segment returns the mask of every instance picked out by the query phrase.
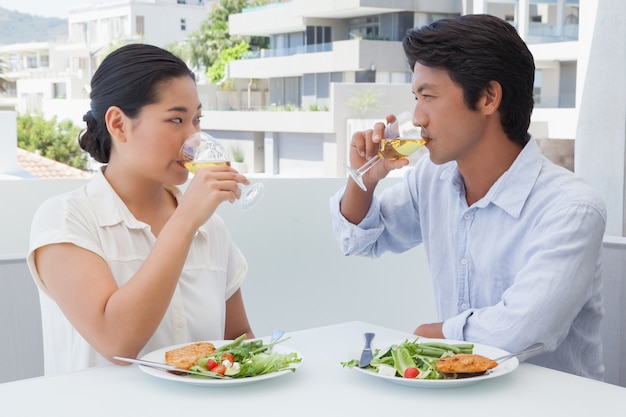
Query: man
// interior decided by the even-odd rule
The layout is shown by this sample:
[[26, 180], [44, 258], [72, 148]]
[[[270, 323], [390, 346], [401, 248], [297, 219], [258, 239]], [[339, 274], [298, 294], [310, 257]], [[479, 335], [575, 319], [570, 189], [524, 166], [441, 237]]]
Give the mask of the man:
[[[529, 362], [600, 380], [604, 372], [600, 331], [602, 312], [600, 265], [599, 256], [606, 223], [605, 203], [578, 177], [544, 158], [528, 132], [533, 105], [534, 59], [512, 25], [489, 15], [467, 15], [452, 19], [445, 19], [407, 33], [403, 44], [413, 76], [412, 91], [415, 96], [414, 125], [422, 125], [429, 157], [422, 157], [401, 182], [374, 197], [375, 185], [392, 170], [409, 164], [406, 159], [382, 161], [364, 175], [365, 192], [352, 180], [330, 200], [334, 234], [346, 255], [378, 256], [385, 251], [402, 252], [423, 243], [429, 260], [439, 323], [420, 324], [414, 331], [419, 336], [472, 341], [514, 351], [542, 341], [546, 347]], [[380, 122], [371, 130], [356, 133], [351, 140], [350, 163], [355, 168], [376, 153], [385, 126]]]

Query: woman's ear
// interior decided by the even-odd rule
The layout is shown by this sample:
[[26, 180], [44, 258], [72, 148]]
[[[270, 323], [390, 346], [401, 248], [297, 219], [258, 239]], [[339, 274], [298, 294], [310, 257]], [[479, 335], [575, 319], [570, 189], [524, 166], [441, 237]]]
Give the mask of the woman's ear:
[[500, 105], [502, 98], [502, 87], [500, 83], [496, 81], [490, 81], [488, 85], [484, 90], [482, 99], [479, 102], [480, 109], [483, 113], [487, 114], [491, 114], [496, 113]]
[[111, 106], [107, 111], [104, 118], [106, 123], [106, 127], [110, 134], [112, 139], [117, 141], [122, 142], [126, 141], [126, 132], [130, 127], [128, 121], [128, 119], [123, 111], [119, 107], [115, 106]]

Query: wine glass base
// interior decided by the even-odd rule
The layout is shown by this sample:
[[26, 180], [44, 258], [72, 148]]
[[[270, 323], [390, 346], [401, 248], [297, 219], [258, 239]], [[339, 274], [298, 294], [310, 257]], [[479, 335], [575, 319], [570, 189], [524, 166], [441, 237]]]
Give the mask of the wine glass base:
[[363, 191], [367, 191], [367, 189], [364, 183], [362, 178], [362, 174], [356, 170], [346, 164], [345, 167], [349, 175], [355, 182]]
[[261, 183], [255, 183], [246, 187], [242, 187], [242, 192], [241, 196], [239, 200], [239, 207], [241, 211], [246, 211], [250, 210], [256, 206], [261, 199], [264, 193], [264, 185]]

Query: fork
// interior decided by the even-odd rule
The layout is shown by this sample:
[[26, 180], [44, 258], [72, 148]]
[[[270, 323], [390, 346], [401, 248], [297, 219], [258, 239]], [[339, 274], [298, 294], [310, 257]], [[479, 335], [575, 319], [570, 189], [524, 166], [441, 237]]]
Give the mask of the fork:
[[131, 363], [141, 365], [152, 368], [157, 369], [175, 374], [184, 374], [197, 375], [210, 378], [221, 379], [230, 379], [230, 377], [222, 375], [217, 373], [207, 372], [199, 372], [183, 369], [177, 368], [176, 366], [145, 360], [132, 358], [128, 358], [119, 356], [112, 357], [117, 360]]
[[277, 329], [273, 330], [272, 335], [268, 344], [271, 346], [267, 349], [268, 352], [272, 350], [274, 346], [275, 343], [279, 341], [282, 336], [283, 336], [284, 332], [282, 329]]

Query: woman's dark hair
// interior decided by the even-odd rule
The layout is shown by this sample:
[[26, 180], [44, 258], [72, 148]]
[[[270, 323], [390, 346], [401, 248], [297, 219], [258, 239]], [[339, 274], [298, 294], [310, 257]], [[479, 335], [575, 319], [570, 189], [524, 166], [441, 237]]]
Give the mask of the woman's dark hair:
[[528, 129], [534, 104], [533, 95], [535, 68], [533, 56], [513, 26], [501, 19], [490, 15], [466, 15], [456, 18], [439, 20], [426, 26], [409, 30], [403, 41], [403, 47], [412, 71], [416, 62], [425, 66], [445, 69], [453, 81], [463, 89], [465, 104], [474, 111], [478, 100], [491, 81], [497, 81], [502, 87], [502, 99], [499, 109], [502, 126], [509, 139], [522, 145], [528, 141]]
[[92, 78], [91, 83], [91, 109], [82, 117], [87, 125], [79, 137], [79, 145], [86, 151], [98, 162], [105, 163], [109, 162], [111, 147], [111, 138], [106, 126], [104, 117], [108, 109], [112, 106], [117, 106], [130, 118], [136, 117], [144, 106], [158, 102], [158, 87], [163, 83], [174, 78], [188, 76], [195, 80], [194, 74], [183, 61], [171, 53], [161, 48], [145, 44], [130, 44], [115, 50], [104, 59]]

